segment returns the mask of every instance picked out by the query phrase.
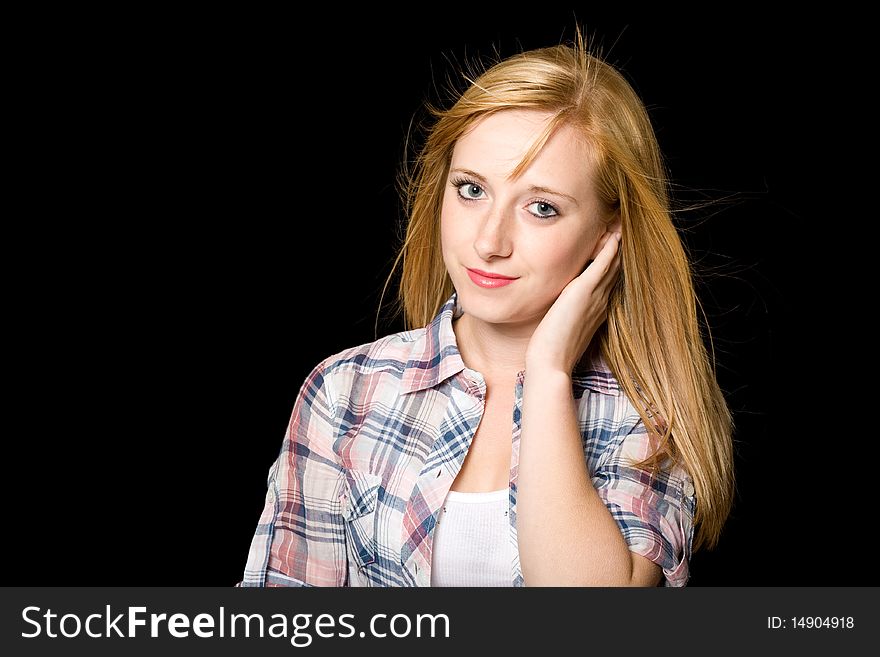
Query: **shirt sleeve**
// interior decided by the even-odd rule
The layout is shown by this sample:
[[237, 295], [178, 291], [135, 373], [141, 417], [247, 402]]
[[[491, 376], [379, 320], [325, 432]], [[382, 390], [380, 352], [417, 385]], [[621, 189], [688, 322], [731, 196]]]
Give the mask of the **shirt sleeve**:
[[663, 568], [665, 586], [681, 587], [687, 585], [693, 536], [693, 516], [695, 500], [692, 480], [683, 467], [677, 465], [664, 469], [653, 475], [645, 470], [633, 468], [632, 464], [648, 456], [651, 445], [648, 432], [640, 419], [634, 426], [609, 445], [607, 457], [602, 460], [592, 476], [593, 484], [617, 523], [631, 551], [649, 559]]
[[265, 504], [250, 546], [243, 580], [235, 585], [244, 587], [275, 586], [347, 586], [347, 563], [342, 502], [344, 474], [333, 453], [332, 444], [336, 422], [329, 386], [322, 368], [319, 364], [307, 377], [297, 397], [279, 456], [269, 470]]

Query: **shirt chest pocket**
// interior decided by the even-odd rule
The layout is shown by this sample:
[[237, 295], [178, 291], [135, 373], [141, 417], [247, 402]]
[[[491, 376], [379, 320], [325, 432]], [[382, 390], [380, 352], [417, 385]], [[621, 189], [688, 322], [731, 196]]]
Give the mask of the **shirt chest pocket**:
[[345, 474], [344, 489], [342, 495], [342, 511], [345, 524], [345, 534], [347, 550], [349, 558], [358, 570], [376, 560], [376, 512], [381, 476], [363, 472], [348, 470]]

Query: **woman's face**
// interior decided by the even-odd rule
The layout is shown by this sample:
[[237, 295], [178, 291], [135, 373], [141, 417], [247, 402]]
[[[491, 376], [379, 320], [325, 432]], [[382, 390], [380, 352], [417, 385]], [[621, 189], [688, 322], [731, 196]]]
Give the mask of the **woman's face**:
[[[444, 260], [464, 312], [489, 323], [519, 324], [539, 322], [567, 284], [583, 271], [588, 260], [596, 257], [598, 241], [606, 228], [600, 220], [600, 205], [593, 188], [589, 148], [579, 131], [567, 125], [558, 129], [519, 178], [511, 181], [507, 177], [552, 115], [532, 110], [506, 110], [481, 119], [456, 142], [442, 203], [441, 220], [441, 243]], [[508, 284], [482, 276], [472, 270], [514, 278]]]

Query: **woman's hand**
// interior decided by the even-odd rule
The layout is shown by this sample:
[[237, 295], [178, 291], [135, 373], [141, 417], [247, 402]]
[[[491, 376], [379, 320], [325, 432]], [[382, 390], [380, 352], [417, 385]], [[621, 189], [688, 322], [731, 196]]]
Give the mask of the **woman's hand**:
[[607, 308], [609, 295], [618, 277], [621, 257], [619, 251], [620, 233], [606, 232], [603, 236], [604, 244], [594, 261], [566, 286], [541, 321], [531, 338], [526, 353], [526, 369], [543, 368], [562, 372], [569, 376], [585, 351], [596, 331], [607, 318]]

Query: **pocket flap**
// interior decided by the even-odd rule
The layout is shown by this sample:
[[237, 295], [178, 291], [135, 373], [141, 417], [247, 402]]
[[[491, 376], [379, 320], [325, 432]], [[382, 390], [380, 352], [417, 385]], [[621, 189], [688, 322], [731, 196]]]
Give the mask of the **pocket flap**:
[[375, 511], [377, 503], [379, 487], [382, 480], [381, 476], [360, 471], [346, 470], [345, 475], [345, 481], [342, 504], [344, 518], [349, 521]]

